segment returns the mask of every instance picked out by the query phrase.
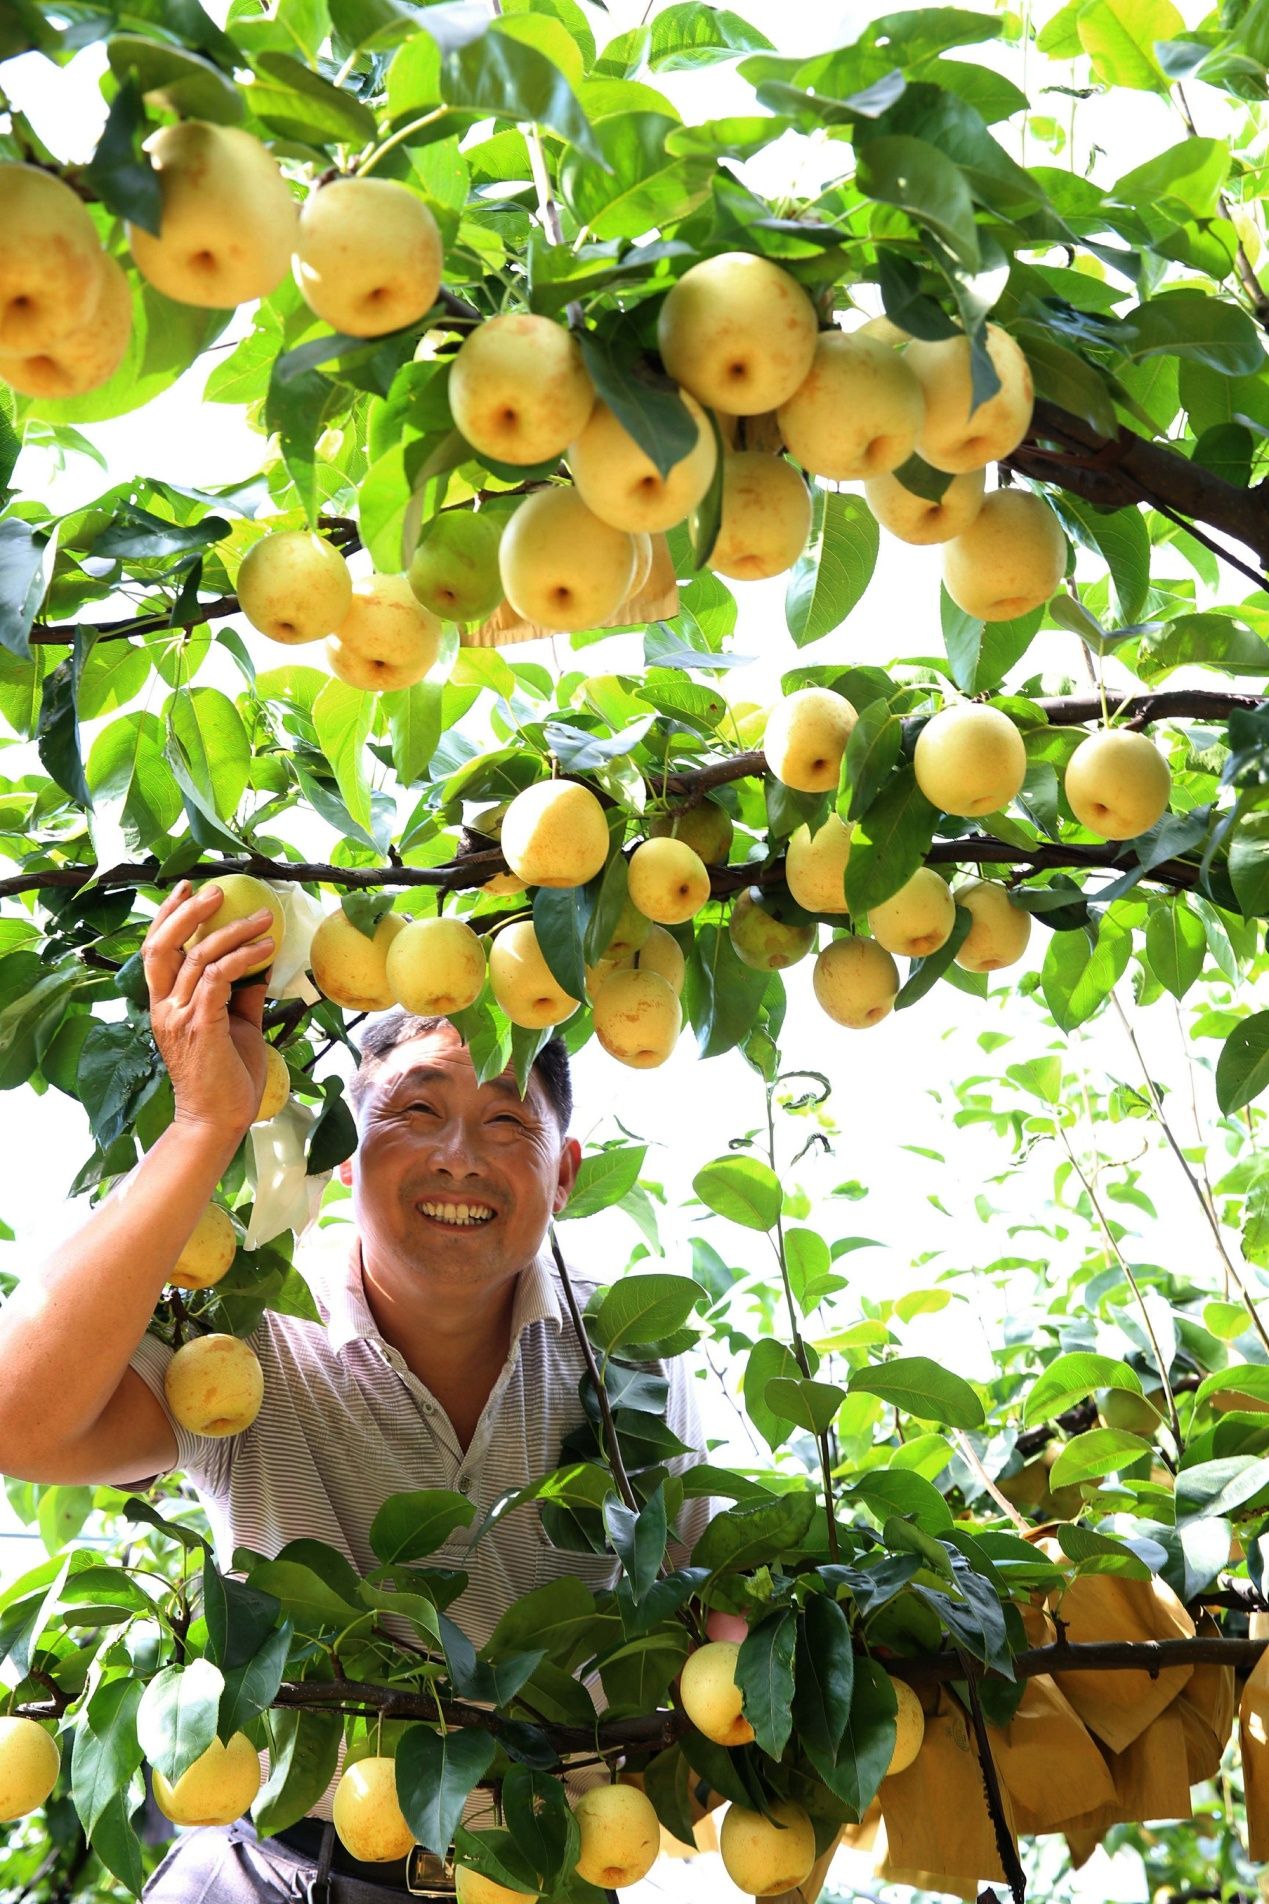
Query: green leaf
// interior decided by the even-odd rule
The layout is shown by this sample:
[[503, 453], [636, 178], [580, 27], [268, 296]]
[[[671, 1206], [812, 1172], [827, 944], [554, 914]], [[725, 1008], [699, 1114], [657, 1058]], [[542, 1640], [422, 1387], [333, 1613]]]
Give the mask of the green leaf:
[[662, 1482], [637, 1513], [613, 1495], [605, 1501], [602, 1510], [605, 1529], [612, 1547], [620, 1560], [636, 1606], [644, 1599], [657, 1579], [665, 1554], [667, 1534], [667, 1514], [664, 1486]]
[[112, 36], [106, 49], [112, 72], [122, 84], [130, 80], [147, 103], [151, 101], [180, 117], [205, 120], [220, 124], [236, 124], [244, 115], [243, 99], [233, 81], [209, 60], [185, 48], [137, 34], [123, 33]]
[[374, 722], [374, 700], [365, 690], [353, 687], [338, 679], [331, 679], [317, 694], [311, 709], [318, 744], [332, 768], [343, 801], [354, 821], [372, 836], [372, 818], [367, 770], [366, 744]]
[[773, 50], [771, 41], [732, 11], [689, 0], [681, 4], [671, 4], [653, 18], [646, 64], [654, 71], [694, 70], [747, 53]]
[[699, 427], [679, 395], [678, 387], [643, 356], [615, 349], [608, 341], [591, 332], [583, 332], [579, 340], [585, 363], [598, 394], [664, 477], [695, 445]]
[[801, 1377], [792, 1378], [781, 1376], [766, 1382], [763, 1399], [773, 1414], [817, 1435], [825, 1432], [832, 1423], [841, 1404], [846, 1398], [846, 1391], [835, 1384], [824, 1383]]
[[246, 89], [245, 97], [253, 115], [278, 136], [314, 146], [350, 142], [360, 146], [375, 140], [378, 126], [374, 115], [348, 88], [338, 87], [289, 54], [278, 51], [263, 51], [253, 59], [254, 82]]
[[332, 1076], [321, 1080], [323, 1103], [316, 1122], [310, 1130], [306, 1158], [306, 1176], [315, 1176], [335, 1168], [353, 1155], [357, 1148], [358, 1134], [352, 1111], [343, 1094], [343, 1078]]
[[183, 749], [191, 772], [199, 785], [205, 789], [219, 818], [231, 820], [247, 786], [251, 760], [251, 744], [239, 713], [228, 696], [213, 687], [196, 687], [172, 695], [163, 712]]
[[526, 1861], [542, 1891], [552, 1891], [564, 1875], [573, 1871], [580, 1849], [580, 1833], [560, 1780], [520, 1763], [512, 1766], [501, 1786], [502, 1811], [518, 1858]]
[[[595, 134], [604, 158], [602, 171], [581, 154], [567, 155], [561, 169], [561, 192], [577, 220], [603, 241], [636, 240], [654, 228], [666, 228], [689, 216], [708, 196], [710, 181], [716, 170], [714, 158], [703, 155], [679, 156], [670, 142], [681, 129], [667, 104], [666, 111], [626, 111], [600, 121]], [[539, 268], [534, 292], [546, 308], [559, 308], [560, 292]], [[593, 283], [576, 287], [575, 295], [584, 295]]]
[[1269, 1010], [1252, 1014], [1236, 1026], [1226, 1039], [1217, 1062], [1215, 1083], [1218, 1103], [1223, 1115], [1230, 1116], [1258, 1097], [1269, 1084]]
[[892, 896], [923, 862], [930, 847], [938, 815], [917, 785], [911, 763], [899, 767], [855, 825], [845, 877], [845, 894], [851, 912], [857, 919]]
[[1040, 981], [1043, 998], [1059, 1028], [1068, 1033], [1087, 1021], [1103, 1005], [1125, 970], [1132, 950], [1132, 933], [1109, 912], [1102, 917], [1090, 955], [1088, 935], [1082, 930], [1053, 933], [1041, 970]]
[[456, 1491], [439, 1488], [390, 1495], [375, 1515], [370, 1530], [370, 1544], [379, 1561], [391, 1565], [407, 1564], [432, 1553], [444, 1545], [456, 1529], [471, 1525], [475, 1511], [472, 1502]]
[[23, 659], [30, 655], [29, 632], [44, 592], [42, 560], [48, 537], [36, 533], [27, 523], [12, 517], [0, 522], [0, 646]]
[[806, 1489], [795, 1490], [771, 1500], [742, 1504], [714, 1516], [692, 1552], [691, 1565], [708, 1567], [711, 1572], [740, 1571], [767, 1564], [780, 1556], [800, 1550], [818, 1508], [814, 1494]]
[[540, 885], [533, 893], [533, 922], [539, 945], [548, 968], [567, 994], [578, 1001], [586, 997], [584, 941], [586, 929], [593, 903], [593, 896], [587, 887], [553, 888]]
[[472, 1728], [452, 1729], [439, 1733], [425, 1725], [411, 1725], [401, 1737], [396, 1755], [398, 1803], [417, 1841], [440, 1857], [447, 1857], [468, 1796], [490, 1768], [497, 1746], [492, 1733]]
[[224, 1683], [220, 1670], [203, 1658], [162, 1669], [145, 1687], [137, 1708], [137, 1736], [145, 1758], [173, 1784], [216, 1741], [217, 1710]]
[[335, 1773], [338, 1749], [343, 1736], [343, 1720], [338, 1713], [308, 1708], [271, 1710], [267, 1716], [270, 1757], [270, 1776], [252, 1807], [252, 1818], [262, 1835], [286, 1829], [308, 1814], [318, 1802]]
[[497, 23], [479, 38], [445, 53], [441, 63], [441, 97], [445, 104], [484, 116], [547, 126], [592, 163], [606, 170], [606, 161], [595, 134], [565, 78], [545, 54], [499, 30]]
[[830, 1767], [826, 1753], [812, 1759], [824, 1780], [855, 1817], [861, 1817], [875, 1796], [893, 1754], [896, 1732], [897, 1698], [888, 1675], [878, 1661], [861, 1655], [854, 1664], [850, 1714], [838, 1747], [835, 1764]]
[[855, 1661], [849, 1621], [830, 1591], [808, 1593], [801, 1613], [796, 1648], [796, 1682], [792, 1711], [799, 1742], [823, 1777], [825, 1768], [834, 1766], [849, 1720], [854, 1683]]
[[439, 683], [423, 681], [404, 689], [391, 691], [380, 696], [381, 704], [388, 717], [393, 765], [402, 788], [414, 787], [424, 780], [441, 737], [443, 688]]
[[1175, 1489], [1177, 1526], [1199, 1520], [1229, 1515], [1269, 1488], [1269, 1457], [1236, 1456], [1208, 1461], [1181, 1469], [1176, 1478]]
[[1083, 1351], [1059, 1355], [1037, 1379], [1027, 1396], [1022, 1419], [1029, 1426], [1048, 1421], [1099, 1389], [1114, 1388], [1138, 1395], [1143, 1394], [1141, 1382], [1133, 1370], [1121, 1359]]
[[295, 1630], [290, 1621], [283, 1621], [281, 1627], [269, 1634], [251, 1657], [225, 1671], [225, 1684], [218, 1711], [218, 1737], [226, 1745], [235, 1731], [242, 1730], [271, 1708], [286, 1669]]
[[917, 1356], [897, 1359], [852, 1373], [849, 1392], [873, 1394], [919, 1419], [934, 1421], [942, 1425], [967, 1429], [982, 1427], [986, 1419], [983, 1406], [973, 1388], [961, 1377], [928, 1358]]
[[122, 1673], [101, 1679], [76, 1730], [72, 1772], [72, 1799], [86, 1833], [91, 1837], [111, 1800], [125, 1792], [133, 1774], [140, 1768], [144, 1752], [137, 1735], [137, 1714], [143, 1688], [131, 1673]]
[[961, 264], [973, 271], [979, 265], [979, 249], [972, 196], [963, 174], [937, 147], [922, 139], [900, 134], [868, 138], [857, 146], [857, 186], [867, 197], [903, 209], [917, 224], [927, 227], [941, 239]]
[[1125, 1430], [1113, 1429], [1095, 1429], [1076, 1436], [1064, 1445], [1050, 1473], [1050, 1486], [1056, 1488], [1121, 1471], [1152, 1452], [1150, 1442]]
[[879, 699], [860, 710], [848, 742], [844, 758], [837, 807], [840, 816], [849, 822], [857, 819], [866, 811], [897, 764], [902, 740], [902, 721], [885, 700]]
[[588, 1216], [621, 1202], [637, 1181], [646, 1156], [647, 1145], [616, 1145], [584, 1156], [565, 1208], [557, 1214], [557, 1221]]
[[1176, 894], [1162, 901], [1151, 911], [1146, 930], [1146, 956], [1151, 969], [1162, 985], [1177, 999], [1182, 998], [1199, 977], [1207, 956], [1206, 929], [1202, 920], [1189, 906], [1182, 895]]
[[1134, 362], [1161, 354], [1197, 361], [1232, 377], [1262, 370], [1265, 356], [1256, 324], [1240, 307], [1195, 289], [1167, 290], [1123, 315], [1122, 346]]
[[1191, 136], [1122, 175], [1110, 189], [1111, 198], [1148, 214], [1155, 213], [1173, 217], [1180, 223], [1194, 218], [1209, 219], [1216, 215], [1229, 166], [1229, 149], [1223, 140]]
[[609, 1356], [620, 1354], [624, 1345], [656, 1342], [670, 1336], [685, 1324], [697, 1302], [707, 1295], [699, 1283], [683, 1275], [637, 1271], [610, 1285], [589, 1318], [595, 1340]]
[[791, 1348], [771, 1337], [765, 1337], [754, 1344], [746, 1362], [743, 1379], [743, 1390], [746, 1412], [758, 1432], [774, 1453], [789, 1439], [789, 1418], [775, 1413], [766, 1400], [766, 1391], [774, 1379], [781, 1378], [796, 1382], [801, 1376], [801, 1368]]
[[159, 179], [142, 148], [142, 140], [148, 128], [137, 87], [129, 78], [120, 85], [108, 112], [106, 124], [85, 173], [85, 180], [107, 209], [151, 234], [158, 236], [161, 207]]
[[47, 677], [44, 687], [37, 738], [39, 756], [50, 776], [81, 806], [91, 806], [91, 796], [84, 774], [80, 745], [78, 706], [84, 666], [96, 637], [92, 632], [77, 627], [72, 634], [72, 651]]
[[715, 1213], [748, 1228], [764, 1231], [774, 1227], [782, 1209], [782, 1192], [779, 1180], [768, 1165], [753, 1157], [733, 1155], [718, 1159], [702, 1168], [693, 1179], [693, 1192]]
[[726, 929], [705, 924], [696, 928], [688, 955], [683, 997], [685, 1011], [696, 1033], [699, 1053], [703, 1057], [716, 1056], [742, 1042], [754, 1028], [773, 976], [744, 964], [736, 954]]
[[792, 1731], [792, 1702], [795, 1688], [794, 1659], [798, 1624], [794, 1612], [787, 1608], [773, 1613], [752, 1628], [740, 1646], [736, 1661], [735, 1679], [742, 1692], [743, 1713], [753, 1727], [758, 1748], [778, 1762]]
[[1156, 42], [1184, 37], [1185, 23], [1170, 0], [1087, 0], [1076, 12], [1074, 23], [1080, 44], [1090, 59], [1096, 77], [1107, 86], [1168, 93], [1168, 84], [1153, 49]]
[[813, 499], [813, 524], [809, 542], [790, 573], [785, 600], [786, 624], [797, 647], [802, 648], [838, 628], [863, 596], [875, 569], [880, 543], [878, 524], [861, 496], [815, 488]]

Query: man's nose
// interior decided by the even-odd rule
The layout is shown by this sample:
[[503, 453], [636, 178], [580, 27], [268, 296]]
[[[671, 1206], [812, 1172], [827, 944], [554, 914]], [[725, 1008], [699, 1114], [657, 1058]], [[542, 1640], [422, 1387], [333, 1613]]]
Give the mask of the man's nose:
[[465, 1174], [472, 1175], [479, 1174], [479, 1163], [473, 1138], [462, 1120], [455, 1118], [447, 1121], [436, 1130], [433, 1139], [433, 1157], [437, 1168], [449, 1175]]

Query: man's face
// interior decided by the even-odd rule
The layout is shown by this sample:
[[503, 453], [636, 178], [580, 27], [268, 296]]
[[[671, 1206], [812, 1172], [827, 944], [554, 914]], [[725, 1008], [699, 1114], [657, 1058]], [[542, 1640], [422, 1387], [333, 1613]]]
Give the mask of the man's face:
[[373, 1261], [389, 1257], [469, 1282], [492, 1283], [518, 1272], [540, 1248], [549, 1217], [564, 1206], [580, 1160], [580, 1144], [561, 1135], [555, 1113], [536, 1073], [522, 1102], [512, 1072], [478, 1086], [469, 1051], [448, 1024], [393, 1049], [376, 1072], [362, 1105], [359, 1146], [355, 1158], [341, 1167], [341, 1178], [352, 1186], [357, 1228]]

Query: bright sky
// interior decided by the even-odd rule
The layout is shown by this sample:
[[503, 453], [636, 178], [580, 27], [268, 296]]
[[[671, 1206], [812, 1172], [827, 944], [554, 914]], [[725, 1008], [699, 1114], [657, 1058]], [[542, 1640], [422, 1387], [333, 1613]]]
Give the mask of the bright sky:
[[[870, 1186], [863, 1202], [825, 1204], [818, 1219], [827, 1237], [864, 1233], [885, 1245], [848, 1259], [861, 1293], [892, 1296], [1011, 1251], [1009, 1225], [1029, 1222], [1057, 1160], [1045, 1149], [1004, 1183], [987, 1184], [1009, 1161], [996, 1140], [977, 1128], [952, 1131], [950, 1082], [1049, 1048], [1039, 1012], [1013, 994], [1019, 973], [1042, 959], [1046, 932], [1037, 926], [1027, 958], [981, 1003], [945, 986], [866, 1034], [847, 1033], [824, 1018], [811, 995], [809, 959], [788, 975], [790, 1004], [782, 1046], [787, 1067], [811, 1066], [829, 1073], [841, 1135], [835, 1156], [801, 1166], [799, 1176], [813, 1196], [848, 1178]], [[665, 1183], [672, 1203], [663, 1228], [669, 1268], [687, 1268], [686, 1239], [696, 1229], [734, 1262], [760, 1267], [759, 1242], [710, 1216], [676, 1224], [672, 1205], [701, 1166], [764, 1116], [760, 1081], [736, 1054], [701, 1064], [689, 1032], [667, 1065], [653, 1073], [625, 1070], [592, 1043], [575, 1062], [578, 1136], [615, 1135], [614, 1118], [651, 1145], [646, 1175]], [[884, 537], [878, 571], [863, 602], [839, 633], [799, 653], [784, 630], [782, 582], [738, 586], [740, 616], [734, 647], [754, 660], [726, 677], [730, 698], [769, 703], [784, 671], [801, 664], [841, 659], [877, 664], [938, 649], [938, 550], [910, 549]], [[0, 1260], [21, 1274], [88, 1217], [87, 1202], [67, 1203], [66, 1188], [92, 1145], [78, 1104], [51, 1090], [36, 1106], [18, 1092], [0, 1101], [7, 1169], [0, 1213], [18, 1233]], [[88, 430], [118, 480], [137, 470], [182, 484], [221, 485], [255, 472], [262, 447], [233, 406], [200, 403], [202, 384], [215, 356], [141, 412]], [[105, 112], [95, 84], [103, 57], [91, 48], [62, 70], [32, 56], [4, 66], [3, 85], [61, 157], [79, 161], [91, 153]], [[1090, 144], [1105, 151], [1097, 176], [1109, 179], [1180, 137], [1183, 129], [1164, 103], [1147, 95], [1081, 102], [1078, 152], [1055, 161], [1047, 147], [1017, 153], [1024, 161], [1083, 165]], [[819, 50], [855, 36], [863, 20], [890, 10], [875, 0], [847, 5], [808, 0], [741, 0], [739, 10], [787, 52]], [[934, 1354], [970, 1376], [988, 1374], [992, 1297], [913, 1323], [908, 1351]], [[1206, 1263], [1210, 1251], [1182, 1185], [1157, 1164], [1145, 1179], [1176, 1260]], [[64, 513], [107, 488], [107, 479], [83, 458], [54, 473], [44, 456], [25, 455], [18, 480]], [[752, 94], [729, 71], [659, 78], [687, 117], [752, 109]], [[601, 1275], [620, 1273], [638, 1237], [625, 1215], [603, 1216], [565, 1239], [572, 1253]], [[1162, 1003], [1141, 1017], [1138, 1031], [1155, 1075], [1186, 1089], [1171, 1006]], [[1054, 633], [1032, 645], [1023, 672], [1044, 666], [1083, 683], [1076, 638]], [[783, 141], [763, 157], [757, 188], [777, 192], [791, 188], [806, 152]], [[1139, 1076], [1113, 1018], [1096, 1025], [1096, 1058], [1120, 1078]], [[585, 650], [585, 663], [596, 672], [641, 664], [641, 642], [626, 635]], [[708, 1433], [728, 1437], [737, 1426], [730, 1403], [710, 1383], [705, 1394]], [[1025, 84], [1018, 49], [997, 42], [967, 52]], [[600, 41], [639, 19], [643, 6], [615, 0], [604, 17], [592, 9]], [[0, 1533], [0, 1576], [34, 1563], [40, 1548]], [[237, 693], [242, 679], [215, 651], [198, 679]], [[519, 650], [559, 672], [574, 664], [566, 641]], [[1219, 130], [1218, 102], [1201, 87], [1190, 101], [1202, 131]], [[976, 1040], [986, 1030], [1010, 1032], [1017, 1045], [1000, 1059], [986, 1059]], [[270, 643], [242, 623], [239, 629], [261, 667], [278, 664]], [[1114, 1873], [1115, 1895], [1135, 1899], [1141, 1879], [1134, 1862]], [[972, 1200], [983, 1187], [1000, 1212], [989, 1228], [980, 1223]], [[305, 832], [287, 822], [297, 843], [330, 844], [319, 826]], [[945, 1152], [954, 1167], [947, 1170], [908, 1147]], [[6, 773], [24, 771], [23, 749], [4, 754]], [[1108, 1869], [1101, 1862], [1084, 1875], [1104, 1892]], [[744, 1463], [753, 1451], [739, 1438], [724, 1453]], [[706, 1866], [696, 1866], [691, 1894], [705, 1897]], [[1246, 586], [1233, 576], [1223, 598], [1237, 601]], [[832, 1317], [837, 1325], [855, 1314], [849, 1297]], [[626, 1894], [641, 1901], [658, 1893], [659, 1882]]]

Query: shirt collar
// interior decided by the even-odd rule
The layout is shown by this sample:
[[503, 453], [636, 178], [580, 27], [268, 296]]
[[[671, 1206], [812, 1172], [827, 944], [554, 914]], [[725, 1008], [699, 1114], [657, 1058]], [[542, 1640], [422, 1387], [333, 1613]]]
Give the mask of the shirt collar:
[[[327, 1313], [326, 1335], [334, 1353], [339, 1354], [352, 1342], [359, 1339], [382, 1340], [365, 1292], [360, 1239], [355, 1238], [345, 1257], [332, 1261], [322, 1281], [322, 1305]], [[517, 1277], [512, 1319], [512, 1345], [516, 1344], [526, 1329], [539, 1321], [552, 1326], [558, 1335], [564, 1322], [555, 1288], [552, 1251], [545, 1238], [541, 1249]]]

